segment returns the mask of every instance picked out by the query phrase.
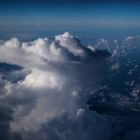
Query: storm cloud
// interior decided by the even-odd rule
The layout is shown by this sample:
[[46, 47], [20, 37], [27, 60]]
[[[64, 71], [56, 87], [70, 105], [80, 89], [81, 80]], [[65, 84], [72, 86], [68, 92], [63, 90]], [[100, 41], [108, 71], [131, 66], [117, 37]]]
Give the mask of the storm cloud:
[[[0, 110], [2, 117], [4, 125], [0, 125], [0, 129], [4, 131], [1, 137], [4, 138], [10, 135], [9, 139], [14, 139], [18, 138], [24, 140], [30, 140], [34, 139], [39, 140], [75, 140], [79, 139], [84, 140], [90, 140], [94, 138], [96, 140], [108, 140], [111, 136], [111, 126], [106, 118], [94, 112], [89, 110], [86, 102], [89, 95], [91, 94], [87, 92], [89, 86], [94, 85], [98, 85], [103, 77], [105, 76], [107, 59], [112, 55], [105, 49], [89, 48], [81, 44], [79, 39], [67, 32], [63, 34], [55, 36], [55, 39], [52, 41], [47, 38], [39, 38], [36, 40], [28, 42], [22, 42], [15, 38], [5, 41], [0, 41], [0, 62], [6, 67], [12, 67], [9, 69], [1, 70], [0, 89], [1, 89], [0, 100], [2, 105], [9, 106], [6, 109], [2, 107]], [[6, 123], [8, 127], [5, 127]]]

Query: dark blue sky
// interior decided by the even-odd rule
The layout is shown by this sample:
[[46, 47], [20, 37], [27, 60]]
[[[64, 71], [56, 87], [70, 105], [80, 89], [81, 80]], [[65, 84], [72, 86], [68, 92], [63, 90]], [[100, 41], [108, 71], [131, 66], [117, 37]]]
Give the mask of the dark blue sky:
[[44, 3], [49, 4], [59, 4], [57, 5], [62, 4], [60, 5], [64, 4], [64, 5], [68, 3], [71, 4], [76, 4], [74, 3], [83, 4], [97, 4], [95, 5], [102, 4], [125, 4], [127, 5], [132, 4], [136, 5], [136, 4], [140, 3], [140, 1], [138, 0], [67, 0], [69, 1], [63, 0], [1, 0], [0, 3], [3, 4], [14, 4], [12, 3], [17, 4], [28, 4], [26, 5], [38, 3], [39, 4], [46, 4]]
[[140, 27], [140, 0], [4, 0], [0, 2], [0, 27], [1, 33], [5, 34], [9, 34], [15, 32], [19, 33], [24, 31], [37, 31], [41, 32], [45, 30], [82, 30], [101, 29], [99, 28], [105, 29], [114, 30], [120, 29], [120, 31], [125, 29], [129, 30], [134, 30], [138, 31]]

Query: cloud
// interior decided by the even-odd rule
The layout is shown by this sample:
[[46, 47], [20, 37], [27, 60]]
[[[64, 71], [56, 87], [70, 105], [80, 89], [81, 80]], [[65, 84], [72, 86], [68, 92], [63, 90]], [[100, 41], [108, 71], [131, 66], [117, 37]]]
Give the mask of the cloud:
[[[64, 140], [66, 139], [71, 140], [75, 140], [79, 139], [84, 140], [90, 140], [94, 138], [96, 140], [108, 140], [111, 135], [111, 127], [107, 119], [89, 110], [86, 104], [89, 93], [86, 91], [93, 81], [98, 85], [106, 72], [106, 66], [107, 58], [112, 55], [106, 50], [100, 50], [96, 49], [92, 50], [82, 45], [79, 39], [67, 32], [63, 34], [55, 36], [55, 40], [51, 41], [47, 38], [39, 38], [33, 41], [27, 42], [20, 42], [17, 38], [13, 38], [7, 41], [1, 41], [0, 46], [0, 62], [10, 66], [12, 70], [7, 72], [5, 78], [1, 70], [2, 75], [0, 79], [0, 88], [1, 92], [0, 97], [0, 101], [9, 106], [12, 111], [11, 116], [13, 118], [8, 120], [9, 127], [7, 129], [15, 138], [18, 134], [22, 140], [42, 139], [54, 140], [52, 139]], [[15, 69], [15, 66], [19, 66], [21, 69]]]
[[12, 111], [10, 107], [4, 104], [0, 104], [0, 131], [1, 131], [0, 135], [0, 139], [9, 140], [11, 139], [10, 134], [10, 120], [11, 122], [13, 118], [12, 117], [13, 112]]

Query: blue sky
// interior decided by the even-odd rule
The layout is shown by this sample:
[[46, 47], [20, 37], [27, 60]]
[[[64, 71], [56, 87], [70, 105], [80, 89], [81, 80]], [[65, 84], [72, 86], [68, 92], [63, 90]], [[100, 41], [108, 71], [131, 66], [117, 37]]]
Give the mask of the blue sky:
[[119, 26], [140, 26], [140, 10], [139, 6], [123, 6], [119, 5], [115, 6], [111, 5], [91, 6], [89, 5], [84, 7], [80, 5], [71, 7], [66, 5], [67, 6], [53, 6], [55, 7], [43, 6], [39, 5], [39, 6], [35, 5], [31, 6], [19, 6], [19, 8], [16, 4], [15, 6], [8, 6], [5, 8], [1, 8], [0, 17], [0, 25], [13, 25], [11, 24], [18, 25], [47, 25], [65, 25], [70, 26], [68, 25], [75, 26]]
[[128, 29], [132, 30], [134, 29], [138, 31], [140, 27], [140, 2], [137, 0], [100, 0], [79, 0], [75, 1], [73, 0], [69, 1], [59, 0], [7, 0], [3, 1], [0, 1], [0, 28], [1, 32], [10, 33], [11, 31], [30, 30], [47, 30], [45, 29], [52, 30], [56, 29], [73, 30], [81, 30], [86, 29], [88, 30], [100, 28], [107, 29]]

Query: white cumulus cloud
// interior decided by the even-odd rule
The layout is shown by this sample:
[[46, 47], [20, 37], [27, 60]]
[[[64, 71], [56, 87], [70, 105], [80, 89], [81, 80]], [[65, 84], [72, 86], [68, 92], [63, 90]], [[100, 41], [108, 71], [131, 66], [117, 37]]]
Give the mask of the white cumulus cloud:
[[55, 40], [51, 41], [47, 38], [39, 38], [33, 41], [27, 42], [20, 42], [17, 38], [13, 38], [7, 41], [1, 41], [0, 46], [0, 62], [21, 66], [22, 70], [18, 71], [12, 71], [10, 74], [12, 78], [23, 77], [20, 79], [13, 83], [7, 79], [0, 79], [0, 88], [2, 92], [0, 95], [1, 102], [3, 102], [10, 106], [13, 111], [11, 114], [13, 119], [7, 120], [10, 125], [10, 131], [13, 133], [18, 132], [23, 140], [33, 139], [42, 140], [75, 140], [79, 139], [84, 140], [108, 140], [111, 135], [111, 128], [109, 122], [103, 117], [95, 113], [88, 110], [86, 103], [87, 92], [85, 92], [92, 82], [99, 83], [103, 73], [107, 70], [104, 70], [106, 58], [111, 55], [108, 51], [96, 50], [93, 51], [87, 47], [83, 46], [78, 39], [69, 33], [67, 32], [63, 34], [55, 36]]

